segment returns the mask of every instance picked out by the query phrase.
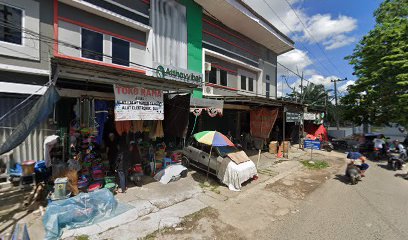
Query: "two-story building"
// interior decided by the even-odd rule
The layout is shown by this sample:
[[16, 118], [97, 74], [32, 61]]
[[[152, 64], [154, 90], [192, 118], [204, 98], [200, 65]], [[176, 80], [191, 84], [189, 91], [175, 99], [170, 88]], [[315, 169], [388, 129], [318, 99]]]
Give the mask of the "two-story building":
[[[202, 27], [203, 59], [203, 73], [206, 79], [202, 86], [204, 98], [223, 100], [224, 104], [222, 116], [212, 117], [202, 113], [198, 125], [200, 130], [214, 128], [226, 134], [229, 130], [236, 138], [244, 132], [249, 133], [251, 123], [250, 112], [261, 107], [266, 107], [270, 109], [276, 109], [283, 106], [283, 102], [277, 100], [277, 56], [294, 49], [294, 42], [242, 1], [218, 0], [210, 1], [194, 0], [203, 7]], [[282, 110], [279, 117], [282, 118]]]
[[[164, 94], [164, 99], [173, 99], [176, 94], [193, 94], [202, 81], [202, 41], [201, 28], [197, 28], [197, 23], [201, 26], [202, 8], [192, 0], [137, 0], [133, 1], [121, 0], [0, 0], [0, 116], [6, 116], [0, 120], [0, 143], [5, 142], [13, 130], [51, 83], [55, 84], [61, 97], [49, 119], [43, 123], [32, 132], [24, 143], [14, 150], [14, 157], [18, 159], [42, 159], [43, 153], [40, 149], [45, 136], [55, 133], [56, 129], [69, 129], [73, 115], [77, 114], [82, 126], [95, 126], [96, 112], [102, 112], [114, 108], [115, 86], [120, 86], [157, 91]], [[107, 102], [101, 110], [99, 101]], [[145, 113], [143, 118], [148, 119], [151, 114]], [[188, 113], [189, 102], [183, 104], [187, 106]]]

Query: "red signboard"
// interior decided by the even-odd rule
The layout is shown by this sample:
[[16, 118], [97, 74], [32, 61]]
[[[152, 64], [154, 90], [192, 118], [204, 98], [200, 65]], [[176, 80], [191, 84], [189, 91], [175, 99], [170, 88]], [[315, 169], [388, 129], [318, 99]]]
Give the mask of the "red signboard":
[[251, 110], [250, 115], [250, 129], [252, 137], [266, 139], [268, 139], [277, 117], [278, 113], [278, 109], [259, 108], [261, 109]]

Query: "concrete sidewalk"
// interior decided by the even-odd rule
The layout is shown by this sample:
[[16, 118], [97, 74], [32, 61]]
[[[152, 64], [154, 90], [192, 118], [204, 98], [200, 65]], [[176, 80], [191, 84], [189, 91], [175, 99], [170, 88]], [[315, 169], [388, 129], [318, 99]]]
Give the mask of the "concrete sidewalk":
[[[259, 165], [259, 170], [267, 170], [259, 173], [259, 178], [246, 184], [240, 192], [234, 192], [210, 178], [208, 186], [204, 184], [206, 179], [203, 173], [194, 171], [190, 171], [187, 178], [166, 185], [156, 182], [149, 183], [141, 188], [130, 188], [126, 194], [120, 194], [116, 196], [120, 202], [125, 202], [135, 207], [125, 213], [108, 220], [86, 227], [64, 231], [63, 239], [74, 239], [75, 236], [86, 235], [91, 239], [137, 239], [143, 237], [167, 227], [174, 227], [181, 223], [185, 217], [207, 207], [217, 205], [219, 206], [231, 204], [235, 199], [250, 195], [255, 196], [258, 192], [263, 190], [265, 186], [281, 179], [300, 169], [302, 165], [296, 160], [293, 161], [277, 159], [269, 153], [262, 153]], [[252, 155], [251, 158], [256, 164], [257, 155]], [[302, 152], [296, 155], [303, 155], [306, 153]]]
[[[120, 239], [134, 239], [171, 225], [176, 225], [182, 221], [183, 217], [208, 206], [212, 206], [215, 201], [219, 206], [228, 205], [230, 201], [245, 196], [257, 194], [265, 188], [265, 185], [269, 184], [291, 174], [299, 168], [300, 164], [298, 160], [309, 156], [307, 151], [298, 150], [296, 147], [292, 147], [289, 155], [289, 159], [278, 159], [274, 155], [267, 152], [262, 152], [261, 157], [258, 164], [258, 152], [254, 151], [247, 153], [258, 167], [258, 174], [259, 178], [246, 184], [240, 192], [234, 192], [229, 190], [226, 186], [222, 185], [213, 178], [209, 179], [210, 185], [208, 186], [204, 183], [206, 179], [205, 174], [191, 170], [188, 175], [188, 177], [166, 185], [156, 182], [148, 176], [143, 187], [130, 187], [126, 194], [117, 194], [116, 197], [120, 203], [124, 203], [130, 205], [130, 210], [111, 219], [78, 229], [64, 230], [63, 239], [74, 239], [78, 236], [87, 235], [91, 238], [96, 239], [106, 238], [108, 239], [113, 238], [117, 239], [121, 232], [129, 230], [134, 233]], [[18, 222], [27, 222], [30, 236], [35, 236], [41, 239], [44, 234], [41, 215], [37, 211], [28, 215]]]

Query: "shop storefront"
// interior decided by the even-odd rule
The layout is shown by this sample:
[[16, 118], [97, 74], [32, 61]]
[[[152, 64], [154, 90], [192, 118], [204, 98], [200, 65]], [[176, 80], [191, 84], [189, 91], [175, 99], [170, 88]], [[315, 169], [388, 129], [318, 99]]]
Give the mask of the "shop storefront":
[[278, 108], [281, 104], [277, 101], [255, 96], [241, 96], [231, 97], [225, 96], [223, 97], [212, 97], [212, 99], [221, 100], [224, 102], [223, 116], [219, 117], [210, 118], [206, 116], [203, 117], [203, 123], [197, 122], [201, 130], [216, 130], [232, 137], [235, 143], [241, 144], [244, 149], [263, 148], [273, 138], [273, 134], [272, 130], [278, 117]]
[[148, 76], [129, 71], [120, 70], [62, 59], [54, 59], [55, 73], [58, 77], [56, 85], [61, 98], [55, 108], [55, 121], [60, 131], [58, 140], [44, 144], [51, 147], [47, 150], [52, 153], [45, 159], [47, 166], [52, 166], [53, 177], [68, 177], [71, 183], [77, 181], [74, 194], [78, 193], [78, 189], [86, 191], [102, 187], [111, 181], [105, 179], [114, 178], [115, 162], [118, 154], [129, 149], [130, 144], [135, 146], [132, 151], [132, 164], [139, 164], [145, 174], [153, 174], [164, 167], [168, 158], [174, 160], [175, 156], [171, 156], [172, 151], [181, 147], [182, 139], [186, 137], [190, 107], [190, 94], [197, 85], [197, 81], [170, 80], [163, 77]]

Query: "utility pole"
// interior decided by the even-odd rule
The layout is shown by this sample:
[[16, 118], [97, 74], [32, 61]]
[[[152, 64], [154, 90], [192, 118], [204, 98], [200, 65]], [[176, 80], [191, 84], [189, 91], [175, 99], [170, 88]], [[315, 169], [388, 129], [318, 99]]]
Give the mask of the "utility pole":
[[302, 73], [301, 80], [301, 84], [300, 89], [301, 87], [300, 92], [300, 103], [303, 103], [303, 70]]
[[339, 125], [338, 110], [337, 108], [338, 106], [337, 88], [337, 82], [344, 81], [345, 81], [348, 79], [346, 78], [342, 79], [334, 79], [330, 81], [334, 83], [334, 87], [335, 103], [336, 120], [336, 126], [338, 131], [339, 129]]

